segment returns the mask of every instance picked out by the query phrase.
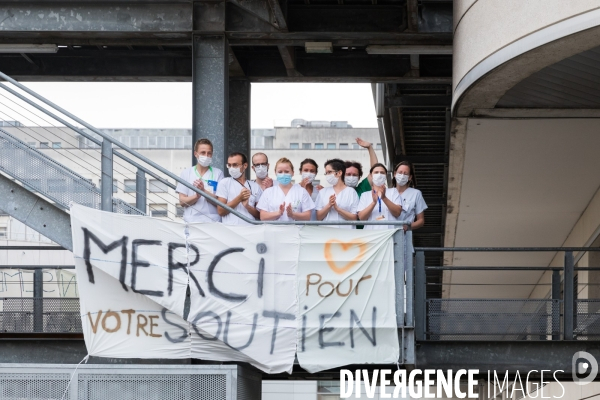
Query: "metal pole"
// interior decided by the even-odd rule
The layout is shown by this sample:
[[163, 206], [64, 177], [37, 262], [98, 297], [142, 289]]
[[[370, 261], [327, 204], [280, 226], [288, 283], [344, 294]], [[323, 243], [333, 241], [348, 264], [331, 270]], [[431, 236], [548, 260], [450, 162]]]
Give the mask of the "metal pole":
[[33, 273], [33, 326], [34, 332], [43, 332], [43, 269], [36, 269]]
[[414, 306], [415, 318], [415, 335], [417, 340], [425, 340], [426, 312], [426, 284], [425, 261], [424, 252], [421, 251], [416, 253], [415, 284], [415, 302]]
[[112, 200], [113, 176], [113, 160], [112, 143], [107, 140], [103, 140], [102, 144], [101, 153], [101, 210], [111, 212], [113, 211]]
[[396, 291], [396, 310], [397, 326], [400, 327], [404, 326], [405, 309], [404, 290], [404, 233], [402, 229], [398, 229], [393, 235], [394, 261], [394, 271]]
[[138, 168], [136, 174], [136, 208], [141, 211], [145, 213], [147, 212], [146, 207], [147, 202], [146, 189], [146, 180], [145, 173], [142, 169]]
[[[553, 270], [551, 283], [552, 287], [551, 293], [552, 303], [552, 340], [560, 340], [560, 270]], [[556, 326], [558, 329], [554, 330]]]
[[564, 281], [563, 283], [564, 287], [563, 291], [564, 295], [564, 340], [573, 340], [574, 337], [573, 332], [573, 324], [574, 318], [573, 314], [574, 308], [574, 263], [573, 252], [569, 251], [565, 251], [564, 272]]

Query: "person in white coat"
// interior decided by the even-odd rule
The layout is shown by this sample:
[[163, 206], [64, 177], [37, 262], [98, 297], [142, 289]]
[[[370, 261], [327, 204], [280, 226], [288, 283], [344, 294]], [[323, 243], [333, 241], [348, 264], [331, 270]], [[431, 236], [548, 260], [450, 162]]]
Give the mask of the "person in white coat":
[[266, 189], [263, 193], [256, 207], [260, 213], [260, 219], [264, 221], [303, 221], [310, 220], [311, 211], [314, 207], [314, 203], [307, 191], [298, 184], [292, 184], [292, 177], [294, 173], [294, 168], [290, 160], [286, 158], [282, 158], [275, 164], [275, 169], [277, 180], [272, 187]]
[[[234, 152], [229, 155], [227, 162], [227, 166], [230, 177], [225, 178], [219, 182], [217, 193], [218, 200], [227, 205], [246, 217], [251, 220], [257, 220], [259, 217], [259, 213], [255, 207], [263, 192], [259, 184], [253, 181], [246, 179], [246, 171], [248, 168], [248, 161], [245, 154], [238, 152]], [[221, 215], [223, 224], [230, 225], [250, 225], [252, 224], [231, 213], [222, 207], [218, 206], [218, 213]]]
[[[330, 159], [325, 164], [325, 174], [326, 180], [330, 187], [326, 187], [319, 191], [316, 202], [317, 216], [317, 220], [322, 221], [357, 221], [357, 210], [359, 199], [355, 189], [347, 186], [344, 182], [346, 165], [342, 159]], [[355, 229], [356, 225], [330, 225], [333, 227], [351, 229]]]
[[410, 221], [410, 223], [403, 226], [407, 236], [407, 242], [410, 247], [410, 251], [414, 252], [412, 245], [412, 231], [420, 228], [424, 225], [425, 221], [424, 211], [428, 208], [426, 203], [420, 190], [414, 188], [414, 167], [410, 161], [403, 161], [396, 166], [393, 180], [393, 184], [396, 188], [402, 199], [402, 211], [399, 220], [406, 221]]
[[[370, 172], [373, 186], [371, 190], [361, 194], [358, 207], [358, 216], [360, 221], [395, 221], [400, 215], [402, 210], [400, 194], [396, 188], [387, 188], [387, 169], [382, 163], [377, 163], [371, 168]], [[365, 225], [364, 229], [368, 230], [383, 229], [394, 229], [395, 225]]]
[[[309, 194], [314, 203], [316, 200], [319, 192], [322, 186], [318, 185], [317, 186], [313, 185], [314, 179], [318, 171], [318, 165], [313, 159], [307, 158], [301, 162], [300, 167], [300, 171], [302, 179], [300, 184]], [[316, 220], [316, 211], [314, 208], [311, 212], [311, 220]]]
[[[198, 162], [196, 165], [182, 171], [180, 177], [208, 195], [212, 197], [216, 198], [216, 194], [218, 183], [224, 176], [222, 171], [218, 168], [210, 166], [212, 162], [213, 146], [209, 139], [200, 139], [195, 143], [194, 150], [194, 154]], [[179, 195], [179, 201], [184, 210], [183, 218], [185, 222], [191, 223], [196, 222], [220, 222], [221, 218], [217, 211], [216, 206], [209, 202], [199, 194], [179, 182], [175, 190]]]

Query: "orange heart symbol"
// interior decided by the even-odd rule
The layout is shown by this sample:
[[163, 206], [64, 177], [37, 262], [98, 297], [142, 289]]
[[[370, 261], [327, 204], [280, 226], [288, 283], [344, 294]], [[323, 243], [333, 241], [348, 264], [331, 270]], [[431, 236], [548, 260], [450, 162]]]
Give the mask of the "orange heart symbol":
[[[324, 251], [325, 258], [330, 268], [337, 274], [342, 274], [350, 269], [361, 260], [365, 253], [366, 253], [367, 247], [366, 243], [357, 241], [344, 242], [334, 239], [325, 242]], [[345, 252], [356, 246], [360, 247], [359, 248], [359, 254], [350, 261], [345, 265], [341, 267], [337, 264], [333, 257], [332, 252], [332, 246], [335, 244], [339, 244]]]

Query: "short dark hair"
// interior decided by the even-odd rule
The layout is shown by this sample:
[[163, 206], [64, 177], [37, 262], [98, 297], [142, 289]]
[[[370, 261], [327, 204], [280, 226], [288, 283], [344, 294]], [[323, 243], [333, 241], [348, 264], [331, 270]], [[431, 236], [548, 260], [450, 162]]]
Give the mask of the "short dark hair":
[[237, 156], [241, 156], [242, 160], [242, 164], [246, 164], [248, 161], [247, 162], [247, 157], [244, 153], [238, 152], [233, 152], [229, 154], [228, 157], [229, 158]]
[[194, 146], [194, 151], [197, 151], [198, 146], [201, 145], [208, 145], [211, 147], [211, 151], [215, 150], [214, 149], [212, 142], [209, 139], [203, 138], [197, 140]]
[[358, 162], [354, 161], [345, 161], [344, 163], [346, 169], [350, 167], [356, 167], [359, 173], [359, 180], [363, 175], [362, 165]]
[[336, 172], [341, 171], [342, 173], [342, 177], [341, 175], [342, 182], [345, 178], [345, 168], [346, 170], [345, 162], [340, 159], [336, 158], [334, 159], [330, 159], [325, 162], [324, 167], [330, 165], [332, 169]]
[[397, 184], [395, 177], [395, 173], [398, 169], [400, 166], [405, 165], [409, 167], [409, 176], [413, 176], [412, 177], [409, 182], [409, 186], [414, 188], [416, 179], [414, 171], [414, 165], [409, 161], [405, 160], [396, 165], [394, 169], [394, 176], [392, 180], [392, 183], [395, 188]]
[[318, 172], [318, 167], [317, 162], [310, 158], [307, 158], [303, 160], [300, 165], [300, 172], [302, 169], [304, 164], [309, 164], [313, 165], [316, 169]]

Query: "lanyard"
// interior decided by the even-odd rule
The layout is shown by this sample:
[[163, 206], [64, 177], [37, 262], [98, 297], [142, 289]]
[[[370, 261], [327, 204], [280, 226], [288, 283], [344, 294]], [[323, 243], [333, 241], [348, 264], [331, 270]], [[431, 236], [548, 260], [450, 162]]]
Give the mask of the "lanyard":
[[[245, 184], [243, 184], [236, 179], [232, 179], [237, 182], [244, 188], [246, 188]], [[248, 181], [245, 182], [248, 183], [248, 187], [249, 191], [250, 189], [251, 195], [255, 195], [252, 193], [252, 189], [250, 185], [248, 182], [250, 182]]]
[[[198, 177], [203, 180], [207, 180], [200, 176], [200, 175], [198, 171], [196, 166], [195, 165], [194, 170], [197, 176]], [[209, 180], [211, 180], [212, 181], [214, 177], [212, 166], [209, 166], [209, 171], [211, 172], [211, 176]]]

